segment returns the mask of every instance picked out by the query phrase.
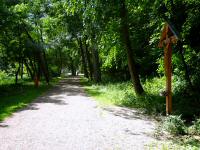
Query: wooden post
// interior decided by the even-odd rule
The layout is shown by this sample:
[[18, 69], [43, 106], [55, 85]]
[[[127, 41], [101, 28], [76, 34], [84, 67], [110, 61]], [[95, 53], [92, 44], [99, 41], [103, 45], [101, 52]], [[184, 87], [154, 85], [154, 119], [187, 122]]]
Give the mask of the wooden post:
[[164, 51], [164, 63], [165, 67], [166, 83], [166, 111], [167, 115], [170, 114], [171, 114], [172, 110], [172, 84], [171, 86], [172, 78], [172, 50], [171, 43], [168, 43]]
[[166, 83], [166, 89], [165, 93], [166, 97], [166, 114], [168, 115], [172, 113], [172, 80], [172, 43], [176, 43], [178, 39], [176, 35], [174, 35], [174, 33], [168, 24], [165, 24], [160, 40], [159, 45], [160, 48], [164, 46], [165, 46], [164, 51], [164, 65], [165, 69]]

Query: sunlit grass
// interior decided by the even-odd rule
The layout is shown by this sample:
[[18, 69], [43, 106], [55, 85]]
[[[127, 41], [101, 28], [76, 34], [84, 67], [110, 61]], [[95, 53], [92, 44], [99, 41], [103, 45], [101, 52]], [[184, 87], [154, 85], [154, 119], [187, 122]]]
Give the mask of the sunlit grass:
[[200, 144], [199, 140], [198, 140], [194, 138], [189, 137], [186, 137], [182, 138], [174, 138], [174, 140], [164, 141], [153, 142], [149, 144], [146, 145], [146, 149], [151, 150], [199, 150], [200, 148]]
[[110, 82], [99, 84], [92, 84], [87, 81], [88, 80], [84, 78], [83, 77], [82, 82], [85, 86], [84, 86], [86, 91], [89, 95], [93, 97], [101, 103], [106, 104], [112, 104], [122, 106], [138, 108], [142, 108], [143, 109], [149, 113], [153, 113], [157, 112], [160, 113], [164, 113], [165, 109], [164, 108], [165, 98], [160, 96], [159, 97], [159, 93], [163, 88], [164, 90], [164, 78], [158, 79], [147, 80], [144, 84], [144, 88], [146, 92], [144, 95], [140, 96], [136, 96], [131, 82], [116, 82], [114, 83]]

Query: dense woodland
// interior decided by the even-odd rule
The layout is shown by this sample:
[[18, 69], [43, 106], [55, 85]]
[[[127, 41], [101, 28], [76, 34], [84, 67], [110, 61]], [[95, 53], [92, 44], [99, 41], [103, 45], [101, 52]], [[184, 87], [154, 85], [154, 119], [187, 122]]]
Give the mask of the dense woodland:
[[[173, 70], [173, 82], [174, 110], [178, 109], [175, 104], [181, 106], [179, 114], [185, 113], [186, 118], [194, 117], [199, 115], [200, 97], [199, 99], [200, 83], [200, 11], [200, 1], [196, 0], [113, 0], [0, 0], [0, 79], [1, 86], [5, 86], [2, 80], [11, 79], [17, 84], [20, 80], [30, 78], [33, 82], [35, 79], [44, 80], [49, 83], [53, 77], [60, 76], [68, 72], [75, 76], [79, 73], [83, 73], [86, 78], [96, 83], [132, 81], [132, 90], [139, 96], [148, 94], [143, 85], [148, 80], [164, 77], [164, 72], [163, 57], [164, 53], [163, 48], [158, 48], [158, 45], [162, 29], [166, 22], [170, 22], [177, 31], [179, 38], [177, 44], [173, 45], [173, 54], [172, 58]], [[160, 96], [158, 91], [155, 96]], [[4, 95], [1, 90], [0, 95]], [[165, 107], [161, 107], [162, 108], [165, 112]]]

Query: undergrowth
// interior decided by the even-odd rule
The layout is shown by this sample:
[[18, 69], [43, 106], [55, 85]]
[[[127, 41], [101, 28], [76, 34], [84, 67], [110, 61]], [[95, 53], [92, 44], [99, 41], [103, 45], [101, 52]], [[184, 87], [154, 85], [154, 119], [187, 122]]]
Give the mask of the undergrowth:
[[144, 85], [144, 88], [146, 92], [144, 95], [140, 96], [136, 96], [133, 89], [132, 83], [128, 81], [126, 82], [104, 82], [100, 84], [94, 84], [87, 80], [87, 79], [83, 78], [81, 82], [85, 85], [85, 89], [87, 93], [95, 98], [100, 102], [106, 104], [112, 104], [122, 106], [138, 108], [142, 109], [147, 113], [152, 114], [159, 113], [164, 114], [165, 112], [165, 98], [159, 95], [158, 93], [163, 89], [164, 89], [164, 79], [160, 80], [160, 82], [157, 82], [158, 79], [154, 79], [146, 81]]
[[[165, 108], [165, 97], [160, 96], [161, 91], [165, 91], [165, 78], [164, 77], [158, 78], [149, 79], [143, 82], [143, 86], [145, 93], [140, 96], [136, 96], [131, 81], [111, 82], [108, 81], [96, 84], [82, 77], [82, 83], [84, 86], [87, 93], [95, 98], [99, 101], [106, 104], [112, 104], [122, 106], [137, 108], [143, 109], [146, 113], [150, 114], [161, 115], [166, 115]], [[184, 120], [186, 120], [186, 123], [190, 123], [196, 119], [196, 116], [200, 116], [200, 102], [198, 93], [187, 93], [190, 91], [185, 91], [183, 86], [178, 86], [180, 81], [179, 81], [174, 78], [172, 84], [173, 90], [172, 105], [173, 111], [173, 115], [181, 115]]]

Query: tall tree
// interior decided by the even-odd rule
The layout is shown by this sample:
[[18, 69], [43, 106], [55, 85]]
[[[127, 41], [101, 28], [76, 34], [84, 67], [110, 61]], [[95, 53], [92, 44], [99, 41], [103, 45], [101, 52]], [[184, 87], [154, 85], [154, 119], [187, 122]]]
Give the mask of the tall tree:
[[84, 50], [83, 45], [81, 38], [77, 39], [77, 40], [79, 44], [81, 56], [82, 60], [81, 58], [84, 72], [84, 75], [87, 79], [89, 77], [87, 68], [86, 59], [86, 55]]
[[129, 30], [128, 21], [127, 10], [125, 2], [125, 0], [120, 0], [120, 9], [121, 25], [121, 34], [124, 41], [124, 44], [127, 52], [128, 60], [128, 64], [129, 70], [134, 87], [136, 94], [141, 95], [144, 91], [140, 82], [139, 75], [137, 71], [134, 57], [136, 57], [133, 54], [133, 50], [130, 39]]

